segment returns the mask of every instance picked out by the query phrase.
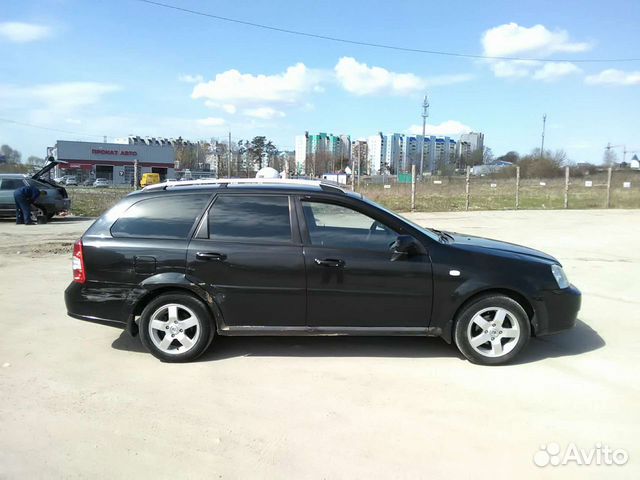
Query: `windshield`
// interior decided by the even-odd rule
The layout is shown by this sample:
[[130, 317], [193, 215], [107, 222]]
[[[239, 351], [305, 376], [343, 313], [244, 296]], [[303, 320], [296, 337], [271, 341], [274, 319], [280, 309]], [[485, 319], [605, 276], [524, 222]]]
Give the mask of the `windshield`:
[[441, 238], [436, 232], [430, 229], [421, 226], [403, 216], [396, 213], [369, 199], [363, 196], [362, 199], [366, 202], [391, 215], [399, 219], [415, 228], [431, 238], [432, 239], [437, 241]]

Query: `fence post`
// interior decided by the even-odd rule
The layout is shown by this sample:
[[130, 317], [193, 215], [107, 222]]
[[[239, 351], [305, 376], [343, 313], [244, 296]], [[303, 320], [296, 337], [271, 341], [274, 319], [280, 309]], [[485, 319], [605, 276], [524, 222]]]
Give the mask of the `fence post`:
[[355, 191], [355, 174], [356, 176], [355, 169], [355, 164], [352, 166], [354, 167], [351, 174], [351, 187], [352, 191]]
[[519, 198], [520, 178], [520, 166], [516, 166], [516, 182], [515, 203], [515, 209], [518, 210], [519, 208]]
[[607, 185], [606, 204], [606, 208], [610, 208], [610, 197], [611, 185], [612, 171], [612, 167], [608, 167]]
[[133, 174], [134, 180], [133, 178], [134, 184], [134, 190], [138, 190], [139, 184], [139, 169], [138, 160], [134, 158], [134, 176]]
[[415, 210], [415, 205], [416, 183], [416, 170], [415, 165], [412, 165], [411, 170], [411, 211], [414, 212]]
[[569, 166], [565, 166], [565, 179], [564, 200], [564, 208], [567, 209], [569, 208], [569, 186], [570, 172], [570, 168]]
[[466, 166], [466, 182], [465, 189], [466, 197], [465, 210], [469, 211], [470, 201], [470, 166]]

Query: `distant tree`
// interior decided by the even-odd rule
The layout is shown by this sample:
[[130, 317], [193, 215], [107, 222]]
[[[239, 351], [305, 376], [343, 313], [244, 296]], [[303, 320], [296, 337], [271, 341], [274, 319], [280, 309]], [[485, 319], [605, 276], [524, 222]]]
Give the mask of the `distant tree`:
[[17, 164], [21, 162], [21, 153], [17, 150], [15, 150], [8, 145], [4, 144], [0, 147], [0, 155], [4, 156], [6, 164]]
[[535, 149], [528, 155], [521, 157], [518, 163], [522, 177], [531, 178], [547, 178], [563, 176], [563, 168], [569, 161], [566, 154], [563, 150], [557, 150], [554, 152], [546, 151], [544, 156], [540, 156], [540, 149]]
[[27, 160], [27, 164], [39, 166], [44, 165], [45, 161], [45, 159], [40, 157], [34, 156], [29, 156]]
[[265, 145], [264, 150], [264, 157], [267, 161], [267, 166], [271, 166], [280, 172], [282, 169], [282, 165], [279, 164], [279, 155], [280, 153], [278, 149], [273, 143], [272, 141], [268, 141]]
[[515, 151], [510, 151], [505, 154], [496, 158], [496, 161], [504, 161], [516, 164], [520, 159], [520, 155]]
[[489, 147], [484, 147], [482, 153], [482, 160], [484, 164], [489, 164], [494, 162], [495, 158], [491, 148]]
[[258, 165], [259, 169], [263, 168], [264, 162], [268, 164], [269, 160], [276, 156], [278, 151], [274, 144], [264, 136], [255, 136], [249, 143], [245, 142], [246, 153], [247, 153], [249, 160]]

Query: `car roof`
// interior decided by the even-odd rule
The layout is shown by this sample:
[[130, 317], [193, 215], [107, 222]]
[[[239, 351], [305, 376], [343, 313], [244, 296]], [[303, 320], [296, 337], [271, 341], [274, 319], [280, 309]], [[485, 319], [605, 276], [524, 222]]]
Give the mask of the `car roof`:
[[300, 193], [304, 194], [315, 193], [330, 193], [361, 198], [361, 195], [346, 189], [345, 186], [314, 180], [287, 179], [208, 179], [204, 180], [180, 181], [159, 183], [147, 187], [136, 193], [158, 193], [163, 191], [169, 193], [201, 191], [240, 192], [267, 193]]
[[1, 175], [0, 173], [0, 178], [5, 178], [20, 179], [24, 179], [29, 178], [28, 175], [24, 174], [16, 173], [2, 173]]

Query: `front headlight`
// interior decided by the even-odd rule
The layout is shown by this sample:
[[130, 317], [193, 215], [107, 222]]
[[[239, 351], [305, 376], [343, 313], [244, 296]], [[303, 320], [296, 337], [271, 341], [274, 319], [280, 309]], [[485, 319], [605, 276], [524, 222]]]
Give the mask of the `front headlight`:
[[557, 283], [559, 288], [562, 289], [569, 287], [569, 282], [561, 266], [553, 264], [551, 268], [552, 273]]

